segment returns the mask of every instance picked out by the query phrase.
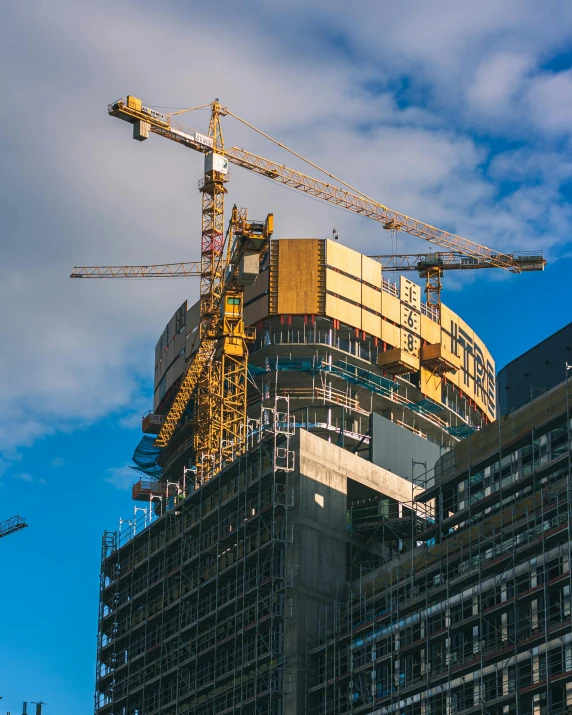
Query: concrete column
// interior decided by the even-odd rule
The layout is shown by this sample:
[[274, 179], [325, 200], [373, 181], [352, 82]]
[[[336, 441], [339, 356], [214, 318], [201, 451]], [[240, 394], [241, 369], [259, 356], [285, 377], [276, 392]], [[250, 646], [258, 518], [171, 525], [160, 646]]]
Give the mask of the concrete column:
[[509, 640], [508, 639], [508, 617], [507, 613], [503, 613], [502, 615], [501, 613], [501, 637], [503, 641]]
[[532, 659], [532, 680], [535, 684], [540, 681], [540, 668], [538, 650], [536, 647], [533, 651]]
[[473, 688], [473, 705], [479, 704], [480, 702], [484, 700], [484, 693], [482, 693], [482, 684], [480, 678], [476, 677], [474, 681]]
[[567, 682], [565, 685], [565, 697], [566, 705], [568, 706], [572, 706], [572, 682]]
[[530, 616], [531, 622], [531, 627], [533, 630], [538, 628], [538, 600], [534, 599], [531, 603], [531, 612]]
[[[502, 668], [502, 694], [506, 696], [509, 692], [509, 681], [508, 668]], [[508, 711], [508, 706], [503, 707], [503, 712]]]
[[565, 585], [562, 590], [562, 619], [570, 616], [571, 609], [570, 590], [570, 585]]

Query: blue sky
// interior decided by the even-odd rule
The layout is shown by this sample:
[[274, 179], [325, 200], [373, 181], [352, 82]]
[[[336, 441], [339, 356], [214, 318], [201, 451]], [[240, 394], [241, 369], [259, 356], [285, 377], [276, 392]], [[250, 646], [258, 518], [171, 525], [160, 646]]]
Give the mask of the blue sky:
[[[185, 298], [196, 299], [196, 285], [179, 282], [80, 282], [67, 279], [72, 265], [168, 262], [198, 258], [201, 158], [156, 138], [142, 144], [131, 141], [129, 127], [107, 117], [106, 104], [130, 92], [152, 106], [189, 107], [219, 98], [234, 111], [335, 174], [393, 208], [502, 251], [543, 249], [550, 264], [544, 274], [515, 276], [493, 271], [446, 276], [444, 301], [465, 318], [492, 351], [499, 367], [570, 321], [569, 301], [572, 92], [572, 9], [566, 1], [513, 0], [460, 3], [455, 0], [353, 1], [350, 11], [342, 0], [187, 3], [182, 1], [32, 0], [4, 3], [0, 12], [0, 77], [4, 110], [0, 115], [1, 186], [0, 377], [0, 519], [19, 513], [28, 518], [30, 528], [0, 542], [3, 579], [0, 597], [0, 712], [18, 712], [22, 700], [46, 700], [46, 712], [70, 715], [92, 708], [101, 532], [131, 515], [129, 458], [139, 438], [140, 415], [151, 406], [153, 347], [169, 317]], [[257, 218], [274, 211], [277, 237], [328, 237], [336, 226], [342, 243], [367, 253], [388, 253], [392, 242], [379, 226], [236, 170], [232, 174], [229, 198]], [[301, 164], [230, 119], [225, 124], [226, 141], [298, 168]], [[428, 250], [425, 243], [400, 235], [400, 252]], [[183, 120], [205, 132], [209, 115], [199, 112]]]

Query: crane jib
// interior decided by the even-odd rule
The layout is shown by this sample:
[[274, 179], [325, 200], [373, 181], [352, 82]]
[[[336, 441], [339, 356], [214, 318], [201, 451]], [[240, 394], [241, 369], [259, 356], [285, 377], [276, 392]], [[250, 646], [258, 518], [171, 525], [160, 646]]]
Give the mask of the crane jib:
[[[277, 181], [327, 202], [334, 203], [342, 208], [378, 221], [388, 230], [400, 230], [446, 248], [462, 252], [466, 256], [473, 257], [497, 267], [519, 273], [522, 269], [512, 256], [503, 254], [469, 240], [442, 230], [393, 210], [381, 204], [346, 190], [258, 156], [243, 149], [233, 147], [228, 150], [219, 152], [226, 156], [229, 162]], [[207, 153], [212, 146], [212, 139], [203, 134], [172, 123], [167, 116], [165, 120], [142, 111], [141, 106], [135, 108], [122, 99], [109, 106], [109, 114], [130, 121], [148, 121], [151, 131], [183, 144], [202, 153]]]
[[[459, 236], [447, 232], [390, 209], [381, 204], [320, 180], [308, 176], [237, 147], [222, 152], [231, 163], [267, 177], [327, 202], [334, 203], [340, 207], [380, 222], [386, 230], [400, 230], [448, 249], [460, 251], [466, 256], [475, 258], [490, 265], [514, 272], [521, 272], [522, 268], [510, 255], [503, 254]], [[202, 153], [207, 153], [212, 146], [212, 139], [202, 134], [171, 123], [169, 117], [165, 120], [128, 106], [125, 100], [120, 100], [109, 107], [109, 114], [133, 121], [140, 120], [149, 121], [151, 131], [183, 144]]]

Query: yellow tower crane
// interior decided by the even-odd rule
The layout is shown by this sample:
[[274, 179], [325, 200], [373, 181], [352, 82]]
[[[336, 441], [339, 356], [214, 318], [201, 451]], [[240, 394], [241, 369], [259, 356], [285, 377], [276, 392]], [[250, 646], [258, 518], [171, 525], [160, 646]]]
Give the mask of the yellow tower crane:
[[[491, 263], [456, 252], [436, 252], [426, 254], [392, 254], [369, 256], [381, 264], [384, 272], [416, 271], [422, 279], [426, 281], [425, 290], [427, 303], [435, 307], [440, 311], [442, 282], [443, 271], [454, 270], [470, 270], [497, 267]], [[537, 252], [531, 253], [522, 252], [517, 254], [508, 254], [515, 264], [519, 266], [521, 272], [540, 271], [544, 270], [546, 262], [542, 255]]]
[[[194, 442], [197, 464], [204, 478], [218, 469], [224, 459], [244, 451], [246, 443], [246, 388], [247, 351], [245, 344], [250, 336], [244, 325], [240, 264], [243, 259], [263, 252], [272, 231], [271, 215], [264, 224], [249, 225], [245, 216], [234, 210], [226, 261], [223, 260], [224, 195], [229, 162], [344, 209], [379, 222], [387, 230], [405, 231], [473, 261], [480, 267], [497, 267], [517, 273], [527, 270], [543, 270], [545, 260], [539, 255], [525, 266], [516, 256], [499, 252], [395, 211], [363, 194], [328, 172], [323, 172], [342, 187], [309, 176], [237, 147], [225, 148], [220, 118], [229, 114], [320, 171], [324, 170], [265, 134], [221, 105], [218, 100], [193, 110], [210, 106], [211, 116], [208, 136], [173, 121], [173, 117], [183, 111], [167, 115], [143, 105], [141, 100], [129, 95], [109, 105], [108, 114], [133, 124], [133, 139], [145, 141], [152, 132], [205, 155], [205, 173], [199, 185], [202, 196], [201, 262], [147, 266], [85, 267], [74, 270], [72, 277], [102, 278], [163, 277], [200, 276], [200, 344], [190, 363], [156, 440], [157, 446], [167, 447], [188, 404], [193, 397], [195, 406]], [[427, 269], [433, 288], [427, 292], [439, 303], [441, 267]], [[230, 266], [230, 276], [225, 283], [224, 275]]]
[[[257, 277], [273, 231], [274, 216], [269, 213], [264, 222], [248, 221], [247, 211], [233, 206], [227, 240], [222, 242], [226, 252], [222, 270], [217, 266], [216, 270], [224, 275], [220, 290], [213, 300], [213, 308], [204, 322], [204, 330], [190, 364], [155, 442], [157, 446], [166, 447], [191, 398], [194, 403], [194, 428], [193, 433], [199, 478], [203, 479], [227, 461], [243, 452], [246, 442], [246, 426], [247, 343], [255, 340], [255, 329], [244, 325], [244, 287], [253, 284]], [[95, 266], [75, 267], [70, 278], [111, 278], [204, 277], [202, 261], [146, 266]], [[197, 419], [205, 419], [204, 412], [197, 415], [199, 399], [195, 391], [203, 382], [210, 390], [203, 398], [204, 408], [208, 409], [209, 431], [197, 429]], [[208, 437], [202, 443], [198, 441], [206, 432]]]

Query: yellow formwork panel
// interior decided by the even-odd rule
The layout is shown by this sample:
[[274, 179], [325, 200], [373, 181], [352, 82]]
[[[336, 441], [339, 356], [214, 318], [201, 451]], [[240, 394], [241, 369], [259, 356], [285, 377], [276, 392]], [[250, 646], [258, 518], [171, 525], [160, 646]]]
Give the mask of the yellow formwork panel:
[[419, 369], [419, 359], [405, 350], [395, 348], [378, 354], [377, 363], [379, 367], [395, 375], [417, 372]]
[[421, 325], [420, 321], [421, 315], [417, 310], [401, 302], [401, 307], [400, 324], [408, 330], [416, 335], [420, 335]]
[[441, 325], [444, 330], [451, 331], [451, 323], [456, 324], [458, 320], [458, 316], [450, 309], [445, 305], [441, 303]]
[[319, 239], [280, 239], [278, 262], [278, 290], [277, 313], [282, 314], [317, 314], [319, 305], [319, 279], [320, 275], [319, 254]]
[[350, 326], [361, 329], [361, 315], [362, 311], [361, 306], [355, 306], [339, 298], [326, 294], [326, 315], [331, 318], [334, 318]]
[[421, 338], [430, 344], [436, 344], [441, 342], [441, 326], [422, 314], [421, 317]]
[[442, 379], [423, 367], [420, 368], [420, 388], [422, 393], [427, 397], [439, 403], [442, 401]]
[[[491, 417], [487, 395], [491, 392], [491, 406], [494, 402], [494, 384], [495, 364], [489, 352], [480, 338], [474, 332], [467, 323], [446, 306], [441, 305], [442, 342], [446, 348], [457, 355], [461, 368], [455, 376], [448, 376], [449, 381], [458, 387], [466, 396], [475, 401], [478, 407], [487, 413]], [[482, 389], [477, 386], [479, 379], [483, 385]], [[465, 381], [468, 374], [468, 385]]]
[[401, 343], [401, 331], [399, 327], [392, 324], [386, 321], [382, 320], [381, 325], [381, 339], [385, 342], [390, 346], [395, 347], [400, 347]]
[[382, 293], [381, 308], [381, 312], [384, 317], [400, 325], [401, 317], [401, 305], [399, 299], [384, 292]]
[[414, 282], [402, 275], [400, 275], [399, 288], [399, 295], [401, 300], [419, 311], [421, 302], [421, 288]]
[[328, 268], [326, 270], [326, 290], [349, 299], [361, 305], [362, 299], [362, 286], [359, 280], [348, 277]]
[[[449, 373], [445, 376], [448, 382], [458, 387], [463, 384], [463, 374], [461, 368], [454, 374]], [[466, 389], [465, 387], [461, 389]]]
[[448, 350], [446, 346], [441, 343], [426, 344], [421, 349], [421, 359], [422, 363], [427, 369], [441, 373], [453, 373], [460, 368], [460, 359]]
[[380, 317], [366, 310], [362, 310], [362, 330], [368, 334], [381, 339], [381, 325], [382, 321]]
[[400, 348], [401, 346], [402, 351], [407, 352], [419, 360], [420, 342], [419, 337], [412, 332], [402, 327], [400, 339], [401, 343]]
[[361, 274], [362, 280], [381, 289], [381, 282], [382, 272], [380, 263], [362, 254], [362, 267]]
[[340, 269], [347, 273], [355, 276], [359, 279], [361, 276], [362, 254], [336, 242], [329, 240], [326, 243], [326, 264], [332, 267]]
[[362, 284], [362, 302], [363, 306], [375, 311], [379, 314], [381, 313], [381, 292]]
[[457, 323], [459, 334], [459, 338], [461, 342], [468, 340], [470, 344], [474, 343], [475, 334], [472, 328], [463, 320], [457, 316]]

